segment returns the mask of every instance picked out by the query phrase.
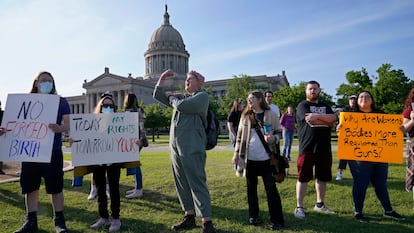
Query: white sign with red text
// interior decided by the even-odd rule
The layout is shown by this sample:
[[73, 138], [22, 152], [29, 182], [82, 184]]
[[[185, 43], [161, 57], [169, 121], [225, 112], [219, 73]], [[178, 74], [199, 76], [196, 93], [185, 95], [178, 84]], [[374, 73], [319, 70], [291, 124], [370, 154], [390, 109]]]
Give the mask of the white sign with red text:
[[2, 127], [5, 128], [6, 133], [0, 136], [0, 161], [14, 161], [33, 162], [46, 163], [50, 162], [55, 133], [48, 127], [49, 124], [56, 123], [57, 115], [59, 106], [60, 96], [48, 94], [9, 94], [7, 100], [2, 122]]

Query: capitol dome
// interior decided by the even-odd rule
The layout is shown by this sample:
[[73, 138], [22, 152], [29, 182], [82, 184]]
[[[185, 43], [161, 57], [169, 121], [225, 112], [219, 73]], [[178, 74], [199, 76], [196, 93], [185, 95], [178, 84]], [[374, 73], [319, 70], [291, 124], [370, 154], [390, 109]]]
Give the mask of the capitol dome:
[[186, 51], [183, 39], [180, 33], [170, 24], [168, 10], [167, 12], [167, 4], [165, 7], [164, 20], [163, 24], [153, 32], [149, 42], [147, 51], [144, 54], [146, 67], [145, 68], [145, 74], [144, 79], [158, 79], [161, 73], [167, 69], [172, 69], [178, 77], [180, 79], [185, 79], [186, 74], [188, 71], [188, 63], [189, 53]]
[[164, 16], [164, 24], [153, 32], [149, 44], [149, 49], [157, 49], [168, 48], [180, 50], [185, 49], [185, 46], [182, 38], [180, 33], [169, 23], [169, 15], [167, 11]]

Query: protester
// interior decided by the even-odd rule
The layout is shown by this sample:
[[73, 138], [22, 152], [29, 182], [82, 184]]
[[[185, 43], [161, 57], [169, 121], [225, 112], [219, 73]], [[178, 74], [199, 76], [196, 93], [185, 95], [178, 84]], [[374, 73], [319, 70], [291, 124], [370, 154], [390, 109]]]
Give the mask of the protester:
[[[343, 178], [342, 173], [344, 169], [345, 171], [347, 164], [347, 160], [340, 159], [339, 161], [337, 174], [336, 176], [336, 180], [342, 180]], [[351, 95], [348, 100], [348, 106], [344, 108], [344, 112], [348, 112], [353, 110], [355, 108], [356, 104], [356, 95]]]
[[[56, 123], [48, 124], [49, 128], [55, 133], [52, 153], [50, 163], [22, 162], [21, 166], [20, 183], [22, 192], [25, 196], [26, 209], [27, 213], [25, 221], [22, 227], [14, 232], [19, 233], [38, 232], [38, 227], [37, 214], [39, 203], [39, 190], [42, 176], [45, 182], [46, 192], [52, 196], [51, 200], [54, 213], [54, 219], [55, 231], [58, 233], [67, 233], [67, 229], [63, 212], [64, 203], [63, 184], [63, 162], [62, 141], [62, 133], [69, 131], [69, 120], [70, 108], [68, 103], [65, 98], [60, 97], [59, 107], [56, 109], [57, 113]], [[34, 80], [30, 93], [57, 94], [54, 77], [48, 71], [41, 71]]]
[[278, 106], [272, 103], [273, 96], [273, 92], [269, 90], [267, 92], [266, 90], [264, 94], [265, 96], [265, 100], [268, 105], [272, 111], [276, 113], [277, 117], [280, 117], [280, 111]]
[[173, 108], [170, 131], [170, 154], [176, 189], [181, 206], [184, 212], [184, 217], [182, 221], [172, 226], [172, 230], [190, 229], [196, 227], [195, 218], [195, 213], [202, 218], [202, 233], [213, 233], [215, 230], [211, 219], [212, 215], [210, 196], [206, 181], [205, 164], [206, 166], [206, 153], [205, 149], [207, 141], [205, 130], [207, 126], [207, 113], [209, 102], [209, 98], [207, 93], [201, 90], [205, 80], [204, 76], [195, 71], [190, 71], [187, 75], [185, 83], [185, 88], [186, 94], [167, 94], [164, 89], [166, 79], [173, 77], [175, 73], [171, 70], [165, 70], [161, 75], [155, 87], [153, 96], [157, 101]]
[[[120, 196], [119, 185], [121, 164], [117, 163], [108, 164], [92, 165], [91, 164], [90, 168], [93, 173], [93, 178], [95, 181], [96, 186], [98, 195], [98, 210], [100, 218], [96, 222], [89, 227], [93, 229], [98, 229], [109, 226], [109, 232], [114, 232], [119, 231], [121, 226], [120, 215]], [[116, 105], [111, 94], [105, 92], [101, 97], [95, 108], [94, 113], [101, 113], [108, 114], [116, 112]], [[109, 219], [108, 204], [108, 199], [106, 193], [106, 189], [107, 179], [110, 190], [111, 203], [110, 207], [112, 220]]]
[[413, 191], [413, 199], [414, 197], [414, 188], [413, 190], [414, 182], [414, 126], [414, 111], [413, 107], [414, 103], [414, 88], [412, 88], [409, 93], [405, 101], [403, 116], [404, 116], [403, 126], [408, 138], [407, 141], [406, 170], [406, 182], [405, 187], [406, 191]]
[[[145, 127], [144, 125], [146, 117], [143, 109], [138, 106], [138, 101], [136, 95], [132, 93], [125, 96], [124, 103], [124, 110], [127, 112], [138, 112], [139, 116], [139, 133], [140, 139], [143, 143], [140, 147], [140, 151], [144, 147], [148, 146], [148, 141], [146, 137]], [[134, 175], [135, 184], [133, 189], [126, 192], [126, 198], [130, 199], [137, 198], [141, 198], [143, 195], [143, 185], [142, 176], [141, 165], [140, 161], [136, 161], [139, 162], [139, 166], [132, 167], [127, 169], [127, 175]]]
[[[354, 215], [355, 219], [361, 222], [369, 222], [368, 218], [364, 217], [363, 212], [364, 203], [367, 189], [370, 183], [373, 185], [376, 194], [384, 209], [384, 217], [391, 218], [395, 220], [404, 220], [405, 218], [393, 210], [391, 204], [387, 187], [388, 169], [388, 163], [353, 160], [348, 161], [353, 180], [352, 193], [354, 204]], [[355, 110], [356, 112], [367, 113], [384, 113], [383, 111], [375, 107], [375, 102], [372, 95], [369, 91], [361, 91], [357, 98], [357, 104]]]
[[336, 213], [327, 207], [324, 202], [327, 182], [332, 180], [332, 162], [331, 139], [331, 128], [337, 119], [337, 117], [332, 110], [330, 106], [318, 100], [321, 90], [318, 81], [308, 81], [305, 86], [306, 99], [300, 103], [297, 108], [298, 135], [299, 143], [299, 153], [297, 161], [298, 177], [296, 187], [297, 206], [294, 212], [295, 217], [301, 219], [305, 219], [305, 212], [303, 204], [304, 197], [306, 193], [308, 182], [313, 179], [313, 167], [315, 167], [315, 177], [316, 203], [314, 207], [314, 211], [326, 213]]
[[292, 106], [288, 106], [287, 110], [285, 112], [280, 119], [280, 124], [282, 128], [284, 145], [283, 144], [283, 149], [282, 156], [286, 157], [290, 162], [291, 160], [291, 149], [293, 141], [294, 132], [296, 131], [295, 122], [295, 117]]
[[[274, 153], [276, 153], [276, 143], [280, 140], [277, 132], [281, 131], [278, 117], [269, 107], [265, 101], [262, 92], [258, 91], [252, 91], [248, 93], [247, 102], [247, 108], [243, 111], [236, 142], [234, 155], [232, 160], [233, 164], [239, 164], [239, 161], [246, 165], [238, 167], [239, 174], [245, 174], [247, 186], [247, 195], [249, 211], [249, 225], [257, 225], [260, 223], [259, 216], [259, 206], [257, 189], [258, 183], [258, 176], [261, 176], [263, 181], [266, 192], [272, 230], [278, 230], [284, 226], [284, 222], [281, 199], [275, 183], [270, 164], [270, 158], [260, 138], [260, 135], [263, 135], [265, 142]], [[260, 127], [261, 133], [259, 135], [256, 130], [256, 126]], [[269, 127], [265, 131], [263, 127]]]
[[227, 125], [229, 132], [229, 137], [232, 142], [233, 147], [235, 144], [235, 140], [239, 123], [243, 109], [244, 105], [242, 99], [238, 98], [234, 100], [229, 114], [227, 118]]

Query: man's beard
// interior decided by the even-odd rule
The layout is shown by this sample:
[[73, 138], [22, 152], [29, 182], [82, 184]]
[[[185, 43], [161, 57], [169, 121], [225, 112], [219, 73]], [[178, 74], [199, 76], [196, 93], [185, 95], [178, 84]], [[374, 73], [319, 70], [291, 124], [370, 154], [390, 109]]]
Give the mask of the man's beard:
[[311, 101], [317, 101], [319, 98], [319, 94], [309, 94], [308, 96], [307, 94], [307, 99]]

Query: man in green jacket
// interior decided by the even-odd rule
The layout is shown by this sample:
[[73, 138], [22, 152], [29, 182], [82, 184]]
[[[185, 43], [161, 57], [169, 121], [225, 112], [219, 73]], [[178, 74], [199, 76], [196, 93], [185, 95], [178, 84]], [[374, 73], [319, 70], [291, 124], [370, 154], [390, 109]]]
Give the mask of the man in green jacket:
[[170, 130], [170, 154], [174, 178], [176, 189], [181, 206], [185, 213], [184, 217], [182, 221], [172, 226], [172, 230], [177, 230], [190, 229], [195, 227], [195, 213], [202, 218], [202, 233], [214, 233], [215, 231], [211, 219], [212, 213], [210, 196], [206, 181], [205, 165], [206, 161], [206, 153], [205, 148], [207, 140], [205, 132], [205, 128], [207, 124], [207, 113], [209, 102], [208, 94], [200, 90], [205, 80], [204, 76], [195, 71], [190, 71], [187, 75], [185, 83], [185, 94], [169, 94], [164, 91], [165, 80], [174, 76], [173, 70], [167, 70], [161, 74], [154, 90], [153, 97], [161, 103], [173, 108]]

